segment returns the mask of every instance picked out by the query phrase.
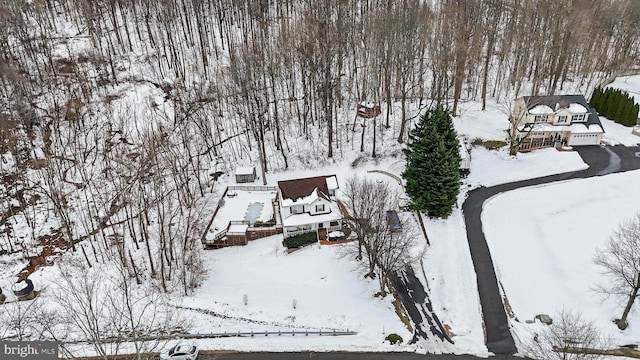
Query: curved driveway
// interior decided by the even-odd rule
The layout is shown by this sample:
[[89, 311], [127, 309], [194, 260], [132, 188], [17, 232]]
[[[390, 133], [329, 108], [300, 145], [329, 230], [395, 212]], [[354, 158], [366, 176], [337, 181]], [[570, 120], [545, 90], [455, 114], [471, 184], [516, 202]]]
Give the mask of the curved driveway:
[[638, 147], [613, 146], [613, 147], [589, 146], [575, 149], [589, 166], [586, 170], [558, 174], [488, 187], [482, 187], [472, 190], [468, 195], [462, 207], [467, 231], [467, 236], [473, 263], [477, 277], [477, 282], [486, 333], [486, 343], [488, 350], [496, 354], [515, 354], [517, 350], [509, 329], [509, 325], [495, 273], [488, 246], [482, 230], [481, 215], [483, 203], [487, 199], [497, 194], [519, 188], [570, 179], [584, 178], [631, 170], [640, 169], [640, 158], [635, 154], [640, 151]]

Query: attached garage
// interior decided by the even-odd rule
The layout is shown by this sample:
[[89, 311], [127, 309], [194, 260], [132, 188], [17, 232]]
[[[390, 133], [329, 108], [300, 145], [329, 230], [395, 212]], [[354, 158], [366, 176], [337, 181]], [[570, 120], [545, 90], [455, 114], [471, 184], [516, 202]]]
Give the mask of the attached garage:
[[600, 144], [601, 137], [602, 133], [594, 133], [580, 134], [572, 133], [569, 139], [568, 144], [570, 146], [592, 145], [596, 145]]

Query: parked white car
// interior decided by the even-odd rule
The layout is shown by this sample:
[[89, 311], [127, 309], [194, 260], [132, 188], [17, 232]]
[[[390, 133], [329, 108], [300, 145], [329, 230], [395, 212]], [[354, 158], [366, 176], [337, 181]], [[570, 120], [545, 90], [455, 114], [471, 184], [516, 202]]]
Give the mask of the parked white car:
[[196, 360], [199, 350], [195, 345], [189, 344], [178, 344], [170, 349], [167, 354], [162, 354], [161, 358], [165, 360]]

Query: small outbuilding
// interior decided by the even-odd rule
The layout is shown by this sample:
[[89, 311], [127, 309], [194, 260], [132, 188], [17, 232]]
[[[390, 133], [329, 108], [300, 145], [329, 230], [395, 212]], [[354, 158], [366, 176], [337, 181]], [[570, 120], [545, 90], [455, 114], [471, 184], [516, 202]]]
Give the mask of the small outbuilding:
[[236, 183], [243, 183], [254, 182], [256, 178], [256, 171], [255, 166], [251, 166], [253, 167], [240, 167], [236, 168], [235, 175], [236, 179]]
[[380, 105], [369, 102], [364, 101], [358, 104], [357, 114], [359, 117], [368, 118], [372, 118], [377, 116], [381, 113], [381, 109]]

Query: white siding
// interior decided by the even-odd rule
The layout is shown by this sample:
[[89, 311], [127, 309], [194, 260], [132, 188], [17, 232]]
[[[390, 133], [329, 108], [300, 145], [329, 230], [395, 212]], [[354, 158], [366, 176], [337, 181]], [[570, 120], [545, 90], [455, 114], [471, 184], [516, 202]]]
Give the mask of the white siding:
[[[325, 201], [321, 199], [317, 199], [309, 205], [309, 213], [312, 215], [322, 214], [331, 212], [330, 211], [330, 204]], [[317, 206], [322, 206], [325, 208], [321, 211], [318, 211]]]
[[600, 142], [601, 134], [572, 134], [567, 144], [571, 146], [588, 145], [598, 145]]

